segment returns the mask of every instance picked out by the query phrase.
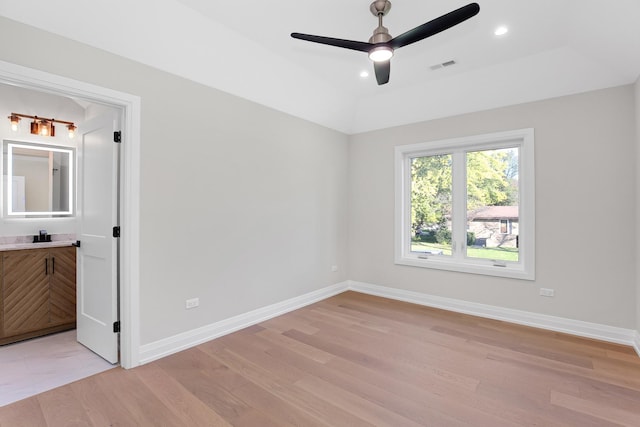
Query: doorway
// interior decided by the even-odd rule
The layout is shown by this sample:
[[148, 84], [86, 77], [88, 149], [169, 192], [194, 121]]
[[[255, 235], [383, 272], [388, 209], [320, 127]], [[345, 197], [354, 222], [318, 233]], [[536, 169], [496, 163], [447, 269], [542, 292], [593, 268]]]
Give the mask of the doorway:
[[122, 231], [117, 261], [119, 265], [120, 290], [117, 300], [120, 310], [120, 365], [125, 368], [131, 368], [139, 365], [139, 307], [138, 303], [139, 251], [139, 189], [140, 101], [139, 97], [32, 69], [0, 61], [0, 84], [23, 88], [104, 106], [118, 110], [121, 121], [121, 167], [119, 173], [121, 206], [118, 213]]

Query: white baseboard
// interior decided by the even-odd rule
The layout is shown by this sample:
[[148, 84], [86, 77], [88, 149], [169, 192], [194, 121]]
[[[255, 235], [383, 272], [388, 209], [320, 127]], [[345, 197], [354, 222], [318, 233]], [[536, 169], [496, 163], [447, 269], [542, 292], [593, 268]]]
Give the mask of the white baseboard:
[[361, 282], [349, 281], [349, 289], [354, 291], [446, 310], [499, 320], [517, 324], [550, 330], [604, 341], [633, 346], [640, 356], [640, 333], [634, 330], [615, 327], [535, 313], [470, 302], [381, 286]]
[[346, 281], [265, 307], [151, 343], [140, 346], [139, 363], [144, 364], [195, 346], [200, 344], [333, 296], [348, 290], [426, 306], [488, 318], [610, 342], [632, 346], [640, 357], [640, 331], [633, 330], [512, 309], [437, 296], [354, 281]]
[[208, 341], [250, 326], [325, 299], [348, 290], [348, 282], [343, 282], [296, 297], [264, 307], [205, 326], [151, 343], [140, 346], [139, 360], [141, 365], [195, 346]]

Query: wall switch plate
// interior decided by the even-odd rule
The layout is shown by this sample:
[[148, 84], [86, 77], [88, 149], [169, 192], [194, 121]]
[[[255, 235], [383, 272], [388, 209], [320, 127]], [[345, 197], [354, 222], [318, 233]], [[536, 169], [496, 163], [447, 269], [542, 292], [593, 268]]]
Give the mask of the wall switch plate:
[[332, 265], [331, 267], [331, 271], [334, 272], [338, 271], [338, 266], [336, 265]]
[[190, 299], [187, 299], [186, 302], [186, 309], [188, 309], [195, 308], [199, 306], [199, 298], [194, 298]]
[[555, 296], [554, 295], [554, 290], [552, 289], [544, 288], [540, 288], [539, 293], [540, 296], [551, 297]]

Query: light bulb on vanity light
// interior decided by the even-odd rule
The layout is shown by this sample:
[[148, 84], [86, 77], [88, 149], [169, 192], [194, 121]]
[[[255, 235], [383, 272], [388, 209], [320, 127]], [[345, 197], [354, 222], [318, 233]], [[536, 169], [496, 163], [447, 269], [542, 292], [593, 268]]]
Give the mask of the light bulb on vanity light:
[[10, 117], [9, 115], [11, 126], [11, 130], [15, 132], [17, 132], [20, 119], [21, 118], [14, 114], [13, 113]]
[[39, 131], [39, 134], [42, 136], [48, 136], [49, 134], [49, 123], [43, 120], [41, 120], [38, 127]]
[[71, 139], [73, 139], [75, 135], [75, 132], [77, 128], [75, 125], [71, 124], [70, 123], [67, 127], [68, 131], [68, 137]]

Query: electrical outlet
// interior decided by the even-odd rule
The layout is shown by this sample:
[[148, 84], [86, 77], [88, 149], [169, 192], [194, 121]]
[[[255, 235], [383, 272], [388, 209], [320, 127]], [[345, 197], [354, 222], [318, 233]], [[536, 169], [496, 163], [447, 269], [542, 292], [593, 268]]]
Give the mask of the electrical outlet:
[[334, 272], [338, 271], [338, 266], [336, 265], [332, 265], [331, 267], [331, 271]]
[[555, 296], [554, 295], [554, 290], [552, 289], [544, 288], [540, 288], [539, 293], [540, 296], [551, 297]]
[[194, 298], [186, 300], [186, 309], [190, 309], [195, 308], [199, 306], [199, 298]]

